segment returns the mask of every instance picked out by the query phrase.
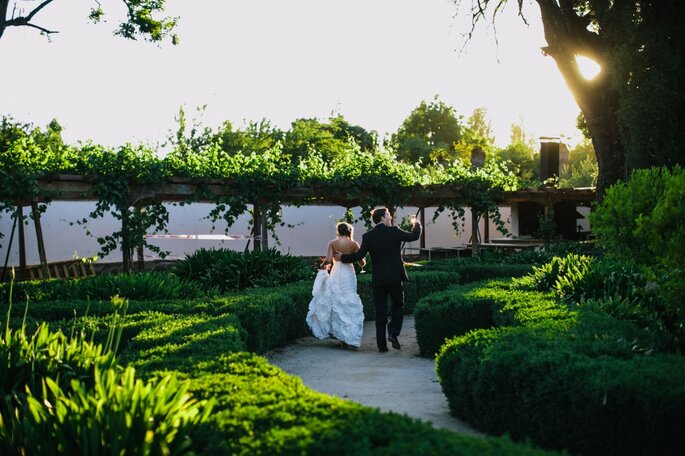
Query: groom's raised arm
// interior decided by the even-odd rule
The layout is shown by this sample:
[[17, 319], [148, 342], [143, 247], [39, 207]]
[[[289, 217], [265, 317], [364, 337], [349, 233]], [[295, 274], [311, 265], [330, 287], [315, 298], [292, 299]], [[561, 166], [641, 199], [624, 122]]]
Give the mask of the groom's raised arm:
[[406, 242], [411, 242], [419, 239], [421, 234], [421, 230], [422, 228], [420, 222], [416, 221], [411, 232], [408, 232], [398, 228], [400, 235], [400, 240]]

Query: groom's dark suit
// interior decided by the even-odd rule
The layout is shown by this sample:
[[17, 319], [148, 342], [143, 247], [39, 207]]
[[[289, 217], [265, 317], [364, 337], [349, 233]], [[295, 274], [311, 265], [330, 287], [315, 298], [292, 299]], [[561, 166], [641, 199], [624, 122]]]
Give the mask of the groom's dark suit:
[[395, 226], [390, 226], [380, 223], [363, 235], [360, 249], [355, 253], [341, 255], [341, 262], [350, 263], [361, 260], [369, 253], [371, 257], [372, 267], [372, 282], [375, 311], [376, 336], [379, 350], [386, 351], [387, 345], [385, 331], [388, 316], [387, 307], [387, 299], [389, 295], [392, 300], [391, 320], [388, 326], [389, 336], [399, 336], [402, 327], [403, 317], [402, 307], [404, 303], [403, 284], [408, 278], [401, 255], [401, 248], [402, 242], [410, 242], [419, 239], [421, 232], [421, 225], [417, 222], [414, 226], [412, 232], [404, 231]]

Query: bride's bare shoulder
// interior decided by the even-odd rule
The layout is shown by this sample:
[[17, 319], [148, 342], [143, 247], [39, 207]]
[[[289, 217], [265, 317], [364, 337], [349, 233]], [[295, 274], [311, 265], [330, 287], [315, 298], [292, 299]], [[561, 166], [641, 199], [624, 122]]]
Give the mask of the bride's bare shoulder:
[[358, 244], [354, 241], [347, 239], [338, 238], [330, 241], [330, 244], [338, 251], [342, 253], [352, 253], [359, 249]]

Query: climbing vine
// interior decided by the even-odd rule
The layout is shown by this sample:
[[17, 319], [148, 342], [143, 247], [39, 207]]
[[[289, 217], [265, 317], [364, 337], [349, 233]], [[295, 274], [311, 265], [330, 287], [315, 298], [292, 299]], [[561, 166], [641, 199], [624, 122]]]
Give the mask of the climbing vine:
[[[282, 225], [281, 204], [295, 205], [314, 203], [318, 200], [334, 201], [344, 207], [361, 206], [363, 218], [368, 225], [371, 209], [379, 204], [394, 208], [406, 205], [417, 192], [428, 195], [446, 187], [459, 189], [455, 198], [440, 200], [438, 213], [449, 209], [456, 230], [464, 217], [463, 207], [472, 207], [477, 214], [490, 213], [499, 226], [503, 227], [497, 206], [499, 192], [517, 189], [517, 178], [497, 163], [491, 162], [481, 169], [472, 169], [458, 161], [447, 165], [408, 164], [400, 161], [391, 153], [362, 151], [354, 142], [350, 142], [347, 152], [327, 161], [315, 150], [297, 161], [282, 153], [279, 144], [262, 153], [244, 153], [228, 154], [217, 145], [209, 145], [201, 150], [186, 150], [160, 157], [149, 147], [126, 145], [114, 149], [88, 144], [45, 153], [25, 138], [2, 153], [0, 168], [0, 210], [16, 206], [19, 200], [46, 201], [60, 196], [38, 184], [40, 179], [49, 179], [52, 174], [78, 174], [93, 182], [92, 195], [97, 205], [88, 218], [75, 222], [87, 227], [89, 220], [102, 217], [108, 213], [121, 222], [121, 229], [98, 239], [103, 256], [121, 247], [126, 261], [130, 264], [134, 248], [143, 246], [164, 256], [164, 252], [146, 242], [145, 235], [148, 231], [165, 232], [169, 216], [166, 208], [155, 194], [172, 178], [191, 178], [197, 191], [181, 204], [189, 204], [195, 201], [212, 201], [215, 205], [207, 216], [213, 222], [224, 221], [229, 229], [241, 215], [259, 208], [261, 217], [266, 217], [266, 228], [273, 232], [276, 226]], [[308, 196], [291, 196], [296, 189], [309, 189]], [[218, 195], [212, 190], [219, 181], [225, 191]], [[344, 217], [352, 217], [349, 210]]]
[[[167, 253], [156, 246], [147, 242], [145, 235], [151, 227], [156, 232], [165, 231], [169, 219], [168, 211], [161, 201], [155, 199], [156, 191], [163, 186], [169, 176], [162, 162], [156, 158], [152, 150], [143, 146], [132, 146], [128, 144], [113, 151], [97, 147], [88, 147], [79, 155], [78, 162], [86, 170], [90, 170], [89, 176], [93, 177], [93, 194], [97, 199], [95, 209], [89, 213], [89, 217], [76, 222], [86, 227], [87, 234], [92, 235], [87, 227], [90, 220], [103, 217], [108, 213], [121, 222], [120, 229], [108, 235], [96, 238], [101, 248], [100, 254], [104, 256], [120, 247], [123, 254], [124, 271], [130, 271], [132, 266], [133, 252], [136, 247], [145, 247], [165, 258]], [[134, 194], [130, 187], [132, 183], [138, 184], [138, 191]]]

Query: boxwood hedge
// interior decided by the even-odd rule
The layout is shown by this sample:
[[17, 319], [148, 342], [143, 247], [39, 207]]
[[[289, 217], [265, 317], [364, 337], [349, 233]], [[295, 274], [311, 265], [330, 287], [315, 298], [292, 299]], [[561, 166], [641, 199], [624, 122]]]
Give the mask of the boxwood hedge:
[[[438, 375], [452, 412], [477, 428], [492, 434], [508, 433], [515, 439], [529, 439], [548, 448], [563, 449], [580, 454], [683, 454], [685, 442], [674, 437], [676, 429], [685, 425], [685, 361], [683, 356], [659, 353], [660, 341], [651, 333], [630, 322], [572, 307], [558, 301], [549, 293], [511, 289], [498, 282], [475, 287], [456, 287], [444, 292], [440, 299], [419, 304], [416, 317], [417, 335], [428, 353], [439, 343], [437, 335], [431, 339], [429, 324], [424, 330], [422, 321], [440, 321], [441, 335], [454, 330], [454, 334], [441, 349], [436, 359]], [[490, 308], [493, 328], [476, 329], [465, 309], [477, 308], [484, 316]]]

